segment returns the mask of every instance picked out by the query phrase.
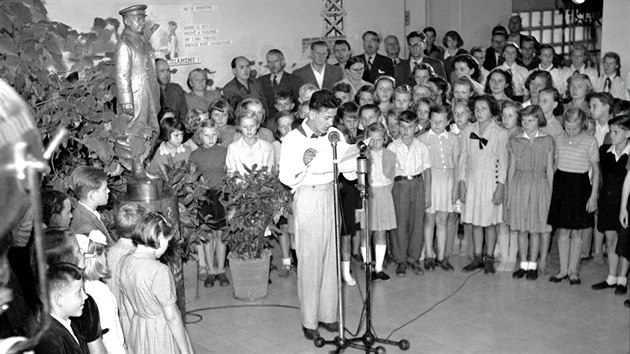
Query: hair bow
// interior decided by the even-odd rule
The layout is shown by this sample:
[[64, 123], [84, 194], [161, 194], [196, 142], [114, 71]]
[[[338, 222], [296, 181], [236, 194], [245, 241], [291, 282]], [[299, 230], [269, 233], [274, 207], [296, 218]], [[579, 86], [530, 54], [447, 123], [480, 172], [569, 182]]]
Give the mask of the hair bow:
[[97, 230], [91, 230], [88, 236], [81, 234], [76, 234], [76, 238], [78, 242], [80, 250], [85, 254], [88, 254], [89, 248], [89, 243], [90, 241], [104, 245], [107, 245], [107, 240], [105, 235], [101, 231]]

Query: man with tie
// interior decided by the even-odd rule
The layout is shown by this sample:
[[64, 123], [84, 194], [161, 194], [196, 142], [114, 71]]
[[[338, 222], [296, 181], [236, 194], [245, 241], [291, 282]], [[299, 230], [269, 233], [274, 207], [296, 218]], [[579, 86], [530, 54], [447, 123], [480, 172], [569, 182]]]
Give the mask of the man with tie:
[[328, 64], [327, 61], [329, 54], [329, 48], [326, 42], [322, 41], [315, 41], [311, 45], [312, 62], [302, 67], [295, 70], [293, 74], [301, 79], [304, 84], [310, 83], [316, 86], [320, 89], [330, 89], [338, 82], [344, 79], [344, 71], [340, 66]]
[[395, 66], [399, 64], [401, 60], [399, 56], [401, 50], [398, 38], [394, 35], [389, 35], [384, 39], [385, 49], [387, 55], [393, 62]]
[[436, 75], [446, 79], [446, 75], [443, 63], [436, 59], [427, 56], [423, 53], [426, 47], [426, 39], [424, 33], [418, 31], [414, 31], [408, 34], [407, 39], [409, 50], [409, 59], [403, 60], [400, 61], [395, 70], [395, 75], [396, 85], [399, 86], [403, 84], [411, 84], [412, 82], [411, 74], [415, 66], [421, 63], [429, 64], [433, 68]]
[[620, 77], [620, 58], [618, 54], [614, 52], [609, 52], [604, 55], [602, 62], [604, 74], [599, 77], [593, 84], [593, 88], [595, 92], [608, 92], [615, 98], [628, 100], [628, 94], [625, 81]]
[[[309, 102], [308, 118], [299, 126], [287, 134], [283, 141], [280, 162], [279, 180], [294, 191], [293, 210], [295, 218], [295, 238], [299, 262], [297, 276], [298, 296], [300, 301], [302, 329], [306, 339], [311, 340], [319, 337], [319, 327], [331, 332], [336, 332], [340, 329], [337, 317], [338, 302], [337, 295], [336, 261], [333, 190], [333, 153], [330, 141], [333, 134], [337, 135], [337, 156], [343, 156], [350, 147], [345, 141], [342, 133], [333, 126], [333, 121], [336, 117], [339, 101], [329, 89], [314, 92]], [[353, 157], [339, 163], [339, 172], [355, 172], [357, 163]]]
[[286, 65], [283, 53], [277, 49], [272, 49], [267, 52], [266, 56], [267, 66], [270, 72], [269, 74], [261, 76], [257, 80], [260, 84], [262, 88], [263, 99], [262, 100], [265, 111], [268, 117], [272, 119], [277, 112], [274, 104], [275, 95], [279, 92], [285, 92], [290, 94], [293, 102], [297, 104], [299, 96], [299, 89], [302, 84], [302, 80], [293, 74], [288, 73], [284, 70]]
[[492, 31], [491, 47], [487, 48], [486, 51], [485, 62], [484, 60], [483, 66], [486, 70], [490, 71], [496, 67], [502, 64], [504, 60], [503, 55], [503, 51], [508, 37], [507, 30], [502, 26], [495, 26]]
[[337, 61], [337, 65], [341, 67], [341, 68], [345, 68], [346, 63], [352, 56], [351, 46], [347, 41], [343, 39], [338, 39], [340, 40], [336, 40], [333, 46], [333, 52], [335, 57]]
[[234, 106], [248, 98], [254, 98], [262, 101], [262, 89], [259, 82], [256, 81], [250, 77], [251, 63], [248, 59], [242, 56], [238, 56], [232, 60], [231, 67], [235, 78], [233, 79], [225, 85], [222, 92], [224, 97]]
[[358, 56], [362, 57], [366, 64], [366, 70], [364, 71], [362, 79], [373, 84], [378, 77], [385, 75], [393, 77], [395, 72], [394, 65], [391, 59], [377, 53], [380, 46], [380, 39], [377, 33], [373, 31], [367, 31], [362, 35], [364, 53]]

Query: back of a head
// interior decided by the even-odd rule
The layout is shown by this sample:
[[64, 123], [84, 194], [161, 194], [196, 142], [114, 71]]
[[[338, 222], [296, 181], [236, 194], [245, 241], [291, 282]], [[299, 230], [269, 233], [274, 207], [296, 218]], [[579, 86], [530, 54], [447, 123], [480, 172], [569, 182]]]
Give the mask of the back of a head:
[[130, 239], [134, 230], [136, 225], [140, 224], [145, 217], [148, 211], [145, 207], [139, 204], [128, 203], [120, 206], [116, 212], [115, 216], [115, 220], [116, 230], [119, 237], [124, 238]]
[[175, 230], [167, 220], [158, 212], [150, 211], [140, 223], [138, 223], [131, 237], [132, 241], [137, 245], [142, 245], [153, 248], [159, 248], [159, 243], [158, 239], [161, 234], [166, 238], [174, 236]]
[[99, 189], [105, 181], [107, 183], [107, 175], [101, 170], [97, 168], [89, 166], [79, 166], [71, 173], [71, 188], [79, 199], [86, 198], [89, 192]]
[[76, 265], [68, 263], [59, 263], [50, 265], [46, 273], [46, 277], [49, 289], [49, 293], [52, 294], [70, 285], [73, 281], [82, 280], [83, 276], [81, 269], [76, 266]]
[[52, 217], [56, 214], [60, 214], [63, 209], [63, 205], [65, 200], [69, 198], [67, 194], [63, 192], [56, 190], [52, 189], [48, 189], [43, 191], [41, 195], [42, 205], [42, 220], [46, 226], [51, 226], [51, 221]]
[[337, 99], [332, 91], [325, 89], [318, 91], [314, 92], [309, 102], [309, 106], [310, 110], [319, 111], [330, 109], [335, 109], [339, 107], [340, 103], [339, 99]]

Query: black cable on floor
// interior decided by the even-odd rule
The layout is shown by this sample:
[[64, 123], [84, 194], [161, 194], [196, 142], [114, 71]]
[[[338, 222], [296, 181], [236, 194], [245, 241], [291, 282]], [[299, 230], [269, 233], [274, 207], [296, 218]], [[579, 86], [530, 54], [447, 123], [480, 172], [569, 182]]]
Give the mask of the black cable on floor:
[[402, 325], [396, 328], [388, 335], [386, 339], [389, 340], [392, 335], [396, 332], [402, 329], [408, 325], [414, 322], [423, 316], [431, 311], [436, 307], [442, 303], [448, 300], [459, 292], [465, 285], [470, 278], [475, 275], [480, 273], [483, 270], [481, 269], [477, 271], [468, 275], [462, 283], [457, 289], [447, 296], [434, 304], [429, 308], [414, 318], [408, 321]]
[[299, 310], [300, 308], [296, 306], [289, 305], [275, 304], [253, 304], [249, 305], [230, 305], [209, 307], [205, 307], [191, 310], [186, 312], [186, 316], [192, 316], [197, 318], [197, 320], [189, 321], [185, 321], [186, 324], [194, 324], [203, 321], [203, 316], [196, 313], [196, 312], [214, 310], [234, 308], [237, 308], [268, 307], [285, 308]]

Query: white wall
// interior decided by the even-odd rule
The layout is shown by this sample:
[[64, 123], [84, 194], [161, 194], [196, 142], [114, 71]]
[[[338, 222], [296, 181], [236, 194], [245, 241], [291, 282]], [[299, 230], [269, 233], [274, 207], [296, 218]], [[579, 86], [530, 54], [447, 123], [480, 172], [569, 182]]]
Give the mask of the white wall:
[[[264, 61], [266, 52], [272, 48], [278, 48], [285, 53], [288, 71], [307, 62], [308, 58], [302, 53], [302, 39], [322, 36], [324, 26], [321, 14], [323, 7], [323, 0], [216, 0], [212, 1], [152, 0], [142, 0], [148, 7], [148, 20], [162, 25], [153, 37], [154, 47], [158, 47], [167, 37], [167, 22], [172, 19], [178, 22], [177, 34], [180, 45], [180, 56], [200, 56], [202, 60], [200, 65], [181, 66], [173, 80], [183, 84], [187, 74], [193, 67], [206, 67], [217, 71], [214, 78], [217, 85], [222, 86], [233, 77], [230, 67], [230, 62], [234, 56], [243, 55], [257, 62]], [[404, 18], [405, 2], [398, 0], [344, 0], [343, 4], [347, 14], [344, 20], [345, 32], [355, 54], [362, 53], [361, 36], [364, 31], [369, 29], [374, 30], [382, 35], [395, 34], [402, 39], [405, 33]], [[95, 17], [107, 18], [112, 17], [119, 19], [118, 10], [136, 3], [136, 1], [86, 0], [47, 0], [45, 5], [49, 12], [49, 19], [65, 23], [81, 32], [89, 32]], [[231, 44], [196, 48], [182, 48], [184, 40], [183, 27], [192, 24], [208, 24], [210, 28], [219, 30], [214, 41], [231, 40]], [[410, 0], [413, 4], [414, 14], [412, 18], [418, 26], [423, 25], [424, 14], [422, 5], [425, 0]], [[183, 7], [190, 5], [217, 6], [213, 11], [183, 11]]]
[[455, 30], [461, 35], [464, 41], [464, 49], [469, 50], [474, 46], [481, 46], [486, 47], [490, 46], [491, 32], [494, 26], [501, 24], [507, 28], [507, 22], [512, 13], [512, 0], [426, 0], [426, 25], [436, 28], [438, 35], [436, 42], [441, 44], [443, 36], [448, 30]]
[[621, 72], [622, 78], [626, 79], [627, 74], [630, 70], [630, 14], [630, 1], [626, 0], [605, 0], [603, 8], [602, 25], [602, 40], [601, 45], [602, 51], [602, 55], [609, 51], [613, 51], [619, 54], [621, 58]]

